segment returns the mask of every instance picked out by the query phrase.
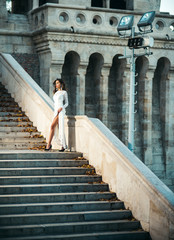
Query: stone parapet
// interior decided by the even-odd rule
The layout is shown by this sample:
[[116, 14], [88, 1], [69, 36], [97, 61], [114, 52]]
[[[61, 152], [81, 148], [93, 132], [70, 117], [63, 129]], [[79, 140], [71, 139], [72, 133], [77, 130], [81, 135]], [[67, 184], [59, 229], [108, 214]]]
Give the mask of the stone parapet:
[[[99, 8], [89, 8], [78, 6], [67, 6], [59, 4], [46, 4], [31, 11], [30, 15], [32, 30], [34, 32], [40, 31], [46, 27], [48, 30], [51, 29], [56, 32], [67, 32], [71, 33], [82, 34], [112, 36], [118, 36], [117, 29], [118, 24], [122, 16], [130, 14], [130, 15], [134, 15], [134, 25], [136, 26], [142, 15], [142, 12], [124, 10], [124, 12], [119, 10], [103, 9]], [[174, 39], [174, 32], [170, 31], [170, 26], [174, 26], [174, 22], [172, 16], [168, 15], [161, 14], [157, 14], [153, 23], [153, 34], [151, 34], [154, 38], [163, 39], [169, 40]], [[136, 32], [139, 29], [136, 27]]]

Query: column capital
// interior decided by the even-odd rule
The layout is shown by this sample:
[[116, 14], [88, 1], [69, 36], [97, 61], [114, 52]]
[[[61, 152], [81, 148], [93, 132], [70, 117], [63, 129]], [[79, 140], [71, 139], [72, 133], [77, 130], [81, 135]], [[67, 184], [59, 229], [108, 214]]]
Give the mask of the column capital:
[[103, 65], [102, 70], [101, 72], [102, 76], [109, 77], [111, 66], [109, 65]]
[[78, 74], [80, 75], [84, 75], [82, 76], [86, 75], [86, 71], [87, 71], [88, 64], [80, 64], [78, 70]]

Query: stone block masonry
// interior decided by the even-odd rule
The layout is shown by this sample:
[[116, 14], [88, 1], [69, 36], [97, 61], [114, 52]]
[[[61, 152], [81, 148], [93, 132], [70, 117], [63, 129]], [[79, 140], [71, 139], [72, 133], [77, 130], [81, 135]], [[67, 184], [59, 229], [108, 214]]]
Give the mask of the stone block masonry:
[[13, 53], [12, 55], [24, 69], [39, 85], [40, 83], [40, 72], [39, 59], [37, 54], [20, 53]]

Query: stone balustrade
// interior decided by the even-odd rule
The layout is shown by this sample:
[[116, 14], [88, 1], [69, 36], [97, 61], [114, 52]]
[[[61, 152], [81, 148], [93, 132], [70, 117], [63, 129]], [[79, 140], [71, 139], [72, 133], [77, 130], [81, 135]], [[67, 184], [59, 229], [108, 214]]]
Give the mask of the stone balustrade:
[[[59, 4], [46, 4], [30, 12], [33, 32], [46, 28], [47, 31], [62, 32], [76, 33], [85, 34], [94, 34], [112, 36], [118, 36], [117, 29], [118, 24], [122, 16], [127, 15], [134, 15], [134, 25], [135, 27], [143, 14], [140, 12], [134, 12], [126, 10], [122, 11], [122, 10], [88, 8], [80, 6], [81, 7], [67, 5], [67, 6]], [[153, 32], [152, 36], [156, 38], [163, 39], [165, 38], [169, 40], [174, 38], [174, 31], [170, 31], [174, 26], [174, 21], [172, 16], [163, 14], [157, 14], [153, 23]], [[136, 31], [139, 29], [136, 26]]]
[[76, 116], [72, 117], [68, 116], [66, 120], [68, 141], [70, 147], [74, 150], [83, 152], [84, 156], [88, 159], [91, 165], [95, 166], [97, 173], [102, 175], [103, 181], [109, 183], [110, 189], [111, 191], [116, 192], [118, 198], [124, 200], [126, 208], [132, 209], [134, 217], [140, 220], [143, 228], [150, 232], [152, 240], [172, 240], [174, 236], [174, 193], [151, 172], [132, 152], [130, 152], [126, 146], [99, 120], [95, 118], [89, 118], [85, 116]]

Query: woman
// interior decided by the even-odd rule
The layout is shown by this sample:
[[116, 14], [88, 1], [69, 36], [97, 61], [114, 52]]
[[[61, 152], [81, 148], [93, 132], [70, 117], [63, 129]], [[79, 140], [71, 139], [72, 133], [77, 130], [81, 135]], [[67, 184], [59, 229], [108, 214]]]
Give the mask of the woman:
[[55, 129], [58, 123], [59, 131], [59, 140], [61, 145], [61, 149], [58, 151], [62, 152], [67, 148], [66, 143], [65, 135], [64, 130], [64, 121], [65, 109], [68, 105], [68, 96], [66, 91], [64, 82], [60, 79], [56, 79], [53, 83], [54, 87], [54, 92], [53, 90], [54, 96], [53, 95], [54, 105], [54, 117], [53, 121], [51, 125], [50, 133], [48, 143], [46, 148], [45, 151], [49, 151], [52, 147], [51, 142], [54, 135]]

